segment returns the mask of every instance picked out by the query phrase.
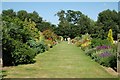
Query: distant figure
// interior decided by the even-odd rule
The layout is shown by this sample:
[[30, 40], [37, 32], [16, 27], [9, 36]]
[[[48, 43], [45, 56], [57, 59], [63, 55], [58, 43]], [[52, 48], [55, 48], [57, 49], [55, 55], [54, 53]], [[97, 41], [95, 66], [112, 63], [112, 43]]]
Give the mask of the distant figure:
[[65, 41], [68, 41], [66, 39], [65, 37]]
[[68, 44], [70, 44], [70, 40], [71, 42], [70, 37], [68, 37], [67, 40], [68, 40]]

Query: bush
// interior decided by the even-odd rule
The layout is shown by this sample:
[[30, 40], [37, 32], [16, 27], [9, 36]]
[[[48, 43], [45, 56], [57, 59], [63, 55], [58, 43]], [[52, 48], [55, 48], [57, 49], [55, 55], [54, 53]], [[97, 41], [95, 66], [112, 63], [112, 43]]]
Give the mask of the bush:
[[92, 49], [87, 50], [86, 49], [85, 54], [91, 57], [92, 55], [92, 54], [96, 52], [96, 48], [92, 48]]
[[25, 43], [21, 43], [20, 41], [15, 40], [11, 38], [8, 38], [8, 41], [6, 38], [7, 42], [6, 43], [2, 42], [4, 43], [3, 48], [3, 66], [8, 66], [21, 64], [34, 62], [34, 60], [33, 60], [35, 56], [35, 51], [27, 45]]
[[117, 60], [116, 53], [114, 53], [112, 48], [108, 49], [100, 49], [102, 50], [97, 49], [96, 53], [94, 53], [92, 54], [92, 58], [95, 58], [93, 59], [102, 65], [108, 67], [113, 67], [111, 68], [117, 67]]
[[27, 42], [27, 46], [28, 45], [35, 50], [36, 55], [37, 54], [45, 52], [47, 47], [46, 46], [43, 41], [41, 42], [37, 42], [34, 40], [30, 40]]
[[89, 49], [89, 48], [91, 44], [91, 39], [92, 39], [88, 33], [84, 35], [82, 35], [81, 44], [81, 49], [85, 50]]
[[75, 42], [75, 44], [77, 47], [81, 47], [81, 49], [85, 51], [86, 50], [88, 49], [91, 43], [91, 39], [92, 39], [88, 33], [84, 35], [82, 35], [82, 38], [78, 37], [76, 37], [74, 38]]
[[52, 40], [45, 40], [45, 44], [50, 48], [54, 47], [52, 46], [54, 45]]
[[117, 60], [116, 56], [112, 55], [107, 57], [101, 58], [100, 57], [99, 63], [104, 66], [109, 67], [113, 67], [111, 68], [117, 67]]
[[81, 46], [81, 42], [80, 41], [76, 41], [75, 44], [78, 48], [79, 47]]
[[116, 55], [117, 47], [116, 45], [110, 45], [112, 46], [103, 45], [102, 43], [102, 46], [98, 46], [95, 48], [89, 49], [85, 51], [85, 54], [89, 56], [93, 59], [100, 64], [104, 66], [113, 68], [114, 70], [117, 66], [117, 55], [116, 57], [117, 53]]
[[31, 48], [27, 45], [24, 44], [19, 47], [21, 48], [15, 49], [15, 51], [11, 53], [14, 60], [13, 60], [12, 64], [14, 65], [23, 64], [32, 63], [35, 61], [33, 60], [35, 56], [35, 52], [34, 49]]
[[47, 49], [46, 45], [45, 44], [41, 42], [41, 44], [40, 42], [37, 46], [37, 53], [42, 53], [46, 51]]
[[96, 39], [92, 39], [91, 42], [91, 48], [95, 48], [97, 46], [108, 45], [106, 46], [110, 45], [109, 46], [111, 45], [110, 40], [109, 42], [106, 38], [105, 40], [98, 39], [94, 38]]

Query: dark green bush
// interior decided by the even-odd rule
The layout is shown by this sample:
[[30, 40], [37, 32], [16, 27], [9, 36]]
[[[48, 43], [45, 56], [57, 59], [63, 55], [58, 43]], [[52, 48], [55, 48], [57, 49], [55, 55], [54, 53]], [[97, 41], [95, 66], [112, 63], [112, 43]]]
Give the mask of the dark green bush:
[[97, 39], [95, 38], [91, 40], [91, 48], [95, 48], [97, 46], [107, 45], [108, 46], [112, 44], [106, 39], [102, 40], [103, 39]]
[[42, 53], [46, 51], [46, 45], [44, 43], [40, 43], [37, 45], [37, 49], [38, 53]]
[[35, 42], [34, 40], [30, 40], [27, 42], [27, 46], [28, 45], [35, 50], [36, 55], [37, 54], [45, 52], [47, 49], [46, 44], [45, 46], [44, 42]]
[[109, 67], [113, 67], [111, 68], [117, 67], [117, 60], [116, 56], [112, 56], [114, 55], [111, 56], [102, 58], [100, 58], [99, 63], [104, 66]]
[[[31, 63], [35, 61], [33, 60], [35, 56], [35, 52], [34, 49], [30, 48], [29, 46], [24, 43], [22, 43], [19, 41], [15, 40], [11, 38], [8, 38], [8, 41], [6, 38], [7, 42], [3, 45], [3, 65], [6, 66], [16, 65], [20, 64]], [[4, 43], [4, 40], [3, 41]]]
[[28, 45], [24, 44], [23, 44], [18, 47], [20, 48], [15, 49], [15, 51], [11, 53], [13, 58], [14, 59], [12, 63], [13, 63], [13, 65], [23, 64], [32, 63], [35, 61], [33, 60], [35, 56], [35, 52], [34, 49], [30, 48]]

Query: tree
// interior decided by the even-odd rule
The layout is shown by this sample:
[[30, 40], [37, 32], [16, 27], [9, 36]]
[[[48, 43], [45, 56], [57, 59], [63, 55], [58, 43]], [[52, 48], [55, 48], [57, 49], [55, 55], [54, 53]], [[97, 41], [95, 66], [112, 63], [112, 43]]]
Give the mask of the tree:
[[[112, 11], [108, 9], [108, 10], [106, 10], [99, 13], [99, 15], [98, 15], [97, 26], [100, 26], [102, 30], [105, 32], [101, 32], [104, 33], [103, 36], [101, 36], [101, 38], [107, 38], [107, 31], [112, 28], [113, 31], [113, 36], [115, 40], [117, 39], [117, 33], [119, 33], [120, 30], [120, 27], [118, 26], [118, 13], [114, 10]], [[101, 24], [102, 26], [100, 26]], [[101, 34], [102, 35], [102, 34]]]
[[59, 18], [59, 22], [60, 20], [59, 25], [59, 26], [64, 27], [65, 21], [66, 23], [65, 18], [65, 11], [63, 10], [60, 11], [56, 13], [58, 14], [54, 14], [57, 15]]
[[51, 22], [42, 21], [40, 25], [39, 23], [39, 26], [36, 27], [42, 32], [49, 29], [53, 31], [56, 27], [56, 25], [49, 23]]
[[14, 19], [15, 16], [16, 18], [16, 13], [11, 9], [7, 9], [9, 10], [3, 10], [2, 13], [2, 20], [9, 21], [10, 23], [11, 19]]
[[23, 21], [26, 19], [28, 14], [27, 11], [23, 10], [21, 10], [17, 12], [17, 17], [21, 19]]
[[83, 14], [79, 11], [68, 10], [66, 11], [62, 10], [58, 12], [57, 15], [59, 17], [59, 21], [60, 21], [57, 28], [55, 29], [55, 33], [60, 36], [64, 36], [62, 37], [68, 36], [72, 38], [77, 37], [75, 36], [79, 36], [86, 33], [92, 33], [91, 30], [95, 28], [93, 28], [94, 26], [94, 21], [92, 20], [87, 16]]

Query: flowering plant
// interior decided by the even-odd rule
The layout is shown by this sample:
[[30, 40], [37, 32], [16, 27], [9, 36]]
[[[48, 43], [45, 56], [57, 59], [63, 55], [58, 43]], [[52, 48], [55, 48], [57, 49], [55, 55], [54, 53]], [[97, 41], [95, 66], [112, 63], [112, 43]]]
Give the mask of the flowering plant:
[[102, 58], [111, 56], [111, 53], [107, 51], [105, 52], [104, 52], [98, 55], [101, 57], [102, 57]]
[[110, 46], [108, 46], [105, 45], [101, 46], [97, 46], [96, 48], [97, 50], [108, 49], [112, 47]]

